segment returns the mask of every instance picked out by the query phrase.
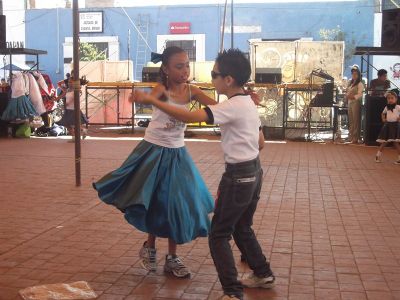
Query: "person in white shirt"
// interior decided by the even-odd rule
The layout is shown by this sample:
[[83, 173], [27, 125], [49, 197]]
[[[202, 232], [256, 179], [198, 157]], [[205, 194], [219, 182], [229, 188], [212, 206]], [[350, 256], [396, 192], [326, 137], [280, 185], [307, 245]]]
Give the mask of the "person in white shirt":
[[384, 109], [381, 115], [382, 121], [384, 124], [380, 132], [378, 137], [377, 142], [381, 144], [374, 160], [378, 163], [382, 162], [382, 153], [387, 143], [392, 142], [396, 148], [398, 153], [398, 158], [395, 162], [395, 164], [400, 164], [400, 105], [397, 105], [398, 96], [395, 90], [393, 90], [386, 93], [387, 105]]
[[[250, 77], [251, 69], [249, 61], [240, 50], [230, 49], [219, 54], [211, 73], [213, 85], [218, 93], [227, 95], [228, 100], [193, 112], [189, 112], [170, 105], [148, 94], [139, 91], [135, 92], [133, 100], [140, 103], [149, 103], [180, 120], [187, 123], [192, 122], [207, 122], [211, 124], [219, 124], [221, 128], [221, 142], [226, 164], [226, 168], [219, 185], [219, 190], [214, 211], [209, 238], [210, 249], [224, 293], [223, 299], [243, 299], [243, 286], [252, 287], [270, 288], [274, 286], [275, 277], [251, 227], [254, 215], [260, 195], [263, 171], [260, 164], [259, 151], [263, 146], [264, 138], [260, 129], [260, 121], [257, 109], [250, 95], [246, 95], [244, 85]], [[229, 241], [232, 237], [254, 273], [240, 282], [237, 277], [237, 271]]]
[[[71, 141], [75, 141], [75, 116], [74, 97], [73, 80], [73, 76], [69, 76], [66, 85], [62, 85], [62, 90], [61, 94], [57, 97], [52, 100], [57, 101], [65, 97], [65, 109], [63, 113], [62, 119], [57, 123], [67, 128], [68, 132], [72, 137]], [[80, 114], [81, 129], [82, 139], [85, 139], [87, 134], [87, 129], [83, 126], [88, 124], [88, 119], [83, 113], [80, 109], [80, 107], [78, 107]], [[81, 90], [80, 93], [81, 95]]]

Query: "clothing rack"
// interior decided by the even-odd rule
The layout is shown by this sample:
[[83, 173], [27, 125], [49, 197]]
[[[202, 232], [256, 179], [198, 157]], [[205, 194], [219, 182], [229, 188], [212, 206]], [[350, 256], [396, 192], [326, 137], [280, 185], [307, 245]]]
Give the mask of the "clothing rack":
[[10, 85], [12, 84], [12, 67], [11, 69], [12, 61], [12, 57], [16, 55], [31, 55], [36, 56], [36, 63], [31, 69], [35, 67], [38, 72], [39, 70], [39, 55], [47, 54], [47, 52], [48, 51], [25, 48], [0, 48], [0, 55], [8, 55], [9, 57], [10, 71], [9, 69]]

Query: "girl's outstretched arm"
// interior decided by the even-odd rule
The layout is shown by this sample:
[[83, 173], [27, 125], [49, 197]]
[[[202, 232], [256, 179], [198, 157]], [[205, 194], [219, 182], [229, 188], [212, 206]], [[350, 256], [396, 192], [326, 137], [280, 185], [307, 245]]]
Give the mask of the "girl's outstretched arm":
[[153, 105], [168, 114], [181, 121], [186, 123], [199, 122], [208, 122], [208, 116], [206, 112], [202, 109], [195, 111], [191, 112], [186, 110], [169, 104], [165, 102], [161, 101], [152, 95], [143, 92], [138, 90], [135, 90], [130, 100], [138, 103], [149, 104]]
[[191, 85], [190, 87], [192, 92], [192, 98], [200, 103], [200, 104], [205, 105], [214, 105], [218, 103], [213, 99], [205, 94], [201, 89], [195, 86]]

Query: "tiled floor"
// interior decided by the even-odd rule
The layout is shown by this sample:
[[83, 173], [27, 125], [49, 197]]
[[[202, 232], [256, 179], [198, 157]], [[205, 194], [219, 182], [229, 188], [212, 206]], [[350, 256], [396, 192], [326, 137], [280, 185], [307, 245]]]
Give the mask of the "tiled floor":
[[[0, 138], [0, 300], [19, 299], [18, 292], [21, 288], [48, 283], [62, 283], [85, 280], [99, 293], [99, 299], [218, 299], [222, 293], [208, 249], [207, 239], [203, 238], [178, 248], [179, 253], [194, 273], [191, 280], [178, 280], [164, 275], [162, 271], [167, 245], [165, 240], [160, 240], [157, 245], [160, 265], [156, 274], [148, 274], [142, 270], [138, 261], [138, 251], [146, 236], [126, 223], [122, 215], [115, 209], [100, 202], [90, 183], [112, 169], [118, 167], [134, 147], [138, 141], [85, 140], [82, 147], [82, 187], [74, 187], [74, 145], [63, 140], [45, 139], [17, 140]], [[376, 164], [373, 159], [376, 147], [289, 142], [267, 144], [261, 155], [265, 176], [260, 203], [254, 221], [254, 228], [277, 277], [277, 286], [273, 290], [245, 289], [245, 299], [324, 299], [352, 299], [400, 299], [400, 166], [391, 164], [397, 154], [389, 148], [384, 154], [384, 163]], [[190, 151], [212, 193], [216, 193], [218, 182], [224, 167], [219, 142], [186, 142]], [[250, 272], [245, 264], [240, 263], [238, 249], [233, 247], [240, 276]]]

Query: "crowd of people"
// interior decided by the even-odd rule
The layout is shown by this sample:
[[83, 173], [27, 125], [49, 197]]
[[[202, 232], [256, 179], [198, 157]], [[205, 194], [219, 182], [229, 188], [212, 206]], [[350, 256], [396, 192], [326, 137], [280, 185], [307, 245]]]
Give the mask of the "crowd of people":
[[[149, 94], [136, 89], [129, 101], [153, 106], [152, 120], [147, 128], [143, 139], [120, 167], [103, 176], [93, 186], [102, 201], [115, 207], [122, 212], [127, 222], [148, 235], [139, 252], [142, 267], [150, 272], [156, 272], [158, 265], [156, 242], [158, 238], [168, 238], [168, 248], [165, 255], [164, 271], [178, 278], [190, 278], [191, 271], [178, 254], [178, 246], [190, 242], [199, 237], [208, 237], [210, 252], [224, 293], [223, 300], [243, 299], [244, 287], [269, 289], [274, 287], [275, 277], [252, 228], [253, 219], [261, 193], [263, 172], [258, 155], [265, 144], [257, 107], [257, 97], [244, 87], [251, 75], [250, 63], [242, 51], [231, 49], [218, 54], [211, 74], [213, 86], [218, 94], [226, 95], [228, 100], [218, 103], [197, 87], [188, 83], [190, 68], [188, 54], [180, 48], [173, 46], [165, 49], [163, 53], [151, 55], [154, 62], [161, 62], [160, 73], [161, 81]], [[48, 117], [56, 101], [65, 100], [65, 110], [59, 124], [66, 127], [73, 137], [75, 129], [74, 78], [68, 74], [66, 79], [56, 84], [62, 92], [57, 95], [50, 81], [39, 72], [18, 72], [13, 75], [9, 103], [0, 118], [7, 122], [24, 123], [39, 115], [47, 128], [51, 125]], [[225, 170], [220, 181], [217, 196], [214, 200], [184, 144], [184, 133], [187, 123], [219, 124], [221, 131], [221, 145], [225, 163]], [[372, 97], [386, 97], [387, 104], [381, 113], [382, 127], [377, 141], [381, 144], [374, 160], [381, 163], [383, 150], [388, 143], [393, 143], [399, 154], [396, 164], [400, 164], [400, 107], [397, 93], [390, 88], [386, 70], [379, 70], [377, 79], [371, 80], [369, 92]], [[354, 65], [351, 69], [351, 77], [346, 90], [349, 126], [348, 142], [356, 144], [360, 142], [362, 98], [366, 91], [359, 67]], [[239, 279], [230, 243], [232, 238], [252, 272], [247, 278]], [[205, 107], [194, 111], [188, 111], [188, 105], [193, 99]], [[88, 122], [86, 116], [80, 112], [82, 126]], [[7, 91], [8, 85], [2, 80], [0, 88]], [[87, 133], [81, 128], [83, 138]], [[211, 222], [208, 215], [214, 213]]]

